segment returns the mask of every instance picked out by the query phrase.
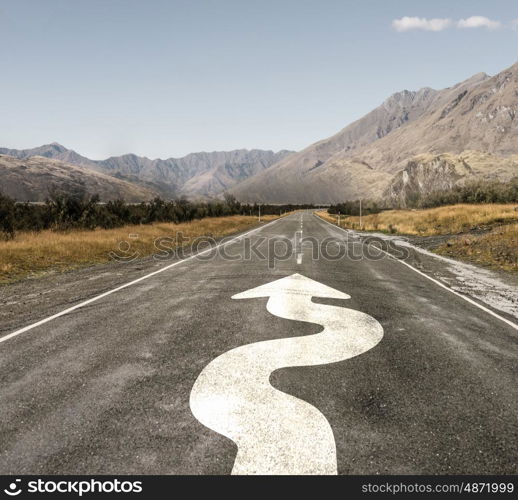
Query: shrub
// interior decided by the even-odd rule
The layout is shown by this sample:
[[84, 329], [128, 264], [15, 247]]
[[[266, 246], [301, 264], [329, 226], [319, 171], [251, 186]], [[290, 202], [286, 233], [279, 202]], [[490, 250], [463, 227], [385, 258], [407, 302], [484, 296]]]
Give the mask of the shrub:
[[10, 239], [14, 238], [15, 234], [15, 205], [14, 200], [0, 193], [0, 229], [5, 239]]

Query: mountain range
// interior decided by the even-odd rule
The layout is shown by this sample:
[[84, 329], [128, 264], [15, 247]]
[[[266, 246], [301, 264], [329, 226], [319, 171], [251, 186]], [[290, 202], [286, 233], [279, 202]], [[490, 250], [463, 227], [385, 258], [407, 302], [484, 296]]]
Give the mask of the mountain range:
[[31, 156], [27, 158], [21, 159], [6, 155], [0, 155], [0, 192], [19, 201], [42, 202], [54, 192], [63, 192], [80, 196], [98, 194], [103, 201], [121, 198], [129, 202], [137, 202], [151, 200], [156, 194], [151, 190], [140, 185], [123, 180], [83, 167], [41, 156]]
[[[170, 198], [184, 197], [206, 199], [221, 196], [223, 192], [237, 183], [266, 169], [292, 152], [288, 151], [275, 152], [255, 149], [251, 150], [242, 149], [227, 152], [193, 153], [181, 158], [151, 159], [131, 154], [111, 157], [105, 160], [92, 160], [56, 143], [25, 150], [0, 148], [0, 184], [4, 193], [16, 198], [31, 201], [40, 201], [46, 198], [51, 190], [68, 191], [71, 185], [63, 173], [68, 168], [74, 173], [76, 189], [79, 177], [84, 177], [84, 192], [91, 193], [90, 189], [101, 177], [110, 180], [106, 188], [99, 192], [103, 200], [118, 198], [127, 190], [126, 199], [133, 201], [147, 200], [155, 196]], [[13, 178], [23, 165], [30, 167], [23, 170], [25, 181], [25, 189], [17, 188], [7, 177]], [[32, 191], [26, 188], [37, 180], [38, 186]], [[36, 164], [38, 167], [38, 179], [32, 179]], [[118, 186], [111, 196], [109, 186]], [[46, 167], [46, 175], [40, 175]], [[124, 186], [132, 188], [124, 190]]]
[[[493, 77], [480, 73], [452, 87], [437, 91], [427, 87], [415, 92], [405, 91], [394, 94], [377, 108], [334, 135], [280, 161], [269, 169], [235, 186], [231, 191], [240, 199], [267, 202], [302, 202], [325, 203], [362, 198], [377, 198], [404, 205], [408, 197], [435, 189], [444, 189], [473, 178], [507, 180], [518, 174], [518, 163], [514, 154], [518, 153], [518, 120], [514, 119], [518, 111], [518, 63]], [[438, 165], [442, 166], [439, 176]]]
[[[379, 199], [395, 205], [405, 205], [408, 200], [433, 190], [446, 189], [473, 179], [496, 179], [506, 181], [518, 175], [518, 63], [492, 77], [481, 72], [449, 88], [438, 90], [426, 87], [417, 91], [406, 90], [393, 94], [378, 107], [329, 138], [319, 141], [296, 153], [288, 151], [240, 150], [226, 152], [194, 153], [181, 158], [152, 159], [129, 154], [98, 161], [89, 159], [56, 143], [26, 150], [0, 149], [0, 189], [21, 197], [21, 188], [15, 189], [16, 184], [4, 182], [8, 165], [11, 178], [17, 171], [19, 179], [32, 177], [36, 166], [39, 173], [36, 199], [42, 198], [45, 192], [63, 182], [68, 167], [76, 185], [82, 175], [86, 191], [105, 179], [104, 198], [118, 197], [127, 190], [127, 199], [146, 199], [158, 195], [167, 198], [187, 197], [207, 199], [219, 197], [227, 190], [244, 202], [293, 203], [330, 203], [361, 198]], [[25, 188], [23, 196], [28, 198], [31, 189]], [[46, 164], [46, 175], [41, 174]]]

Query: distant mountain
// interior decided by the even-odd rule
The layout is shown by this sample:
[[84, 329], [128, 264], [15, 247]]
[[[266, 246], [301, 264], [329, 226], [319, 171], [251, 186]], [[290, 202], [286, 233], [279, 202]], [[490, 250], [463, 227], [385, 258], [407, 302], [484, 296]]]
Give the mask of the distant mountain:
[[210, 198], [220, 196], [227, 189], [243, 202], [298, 203], [328, 203], [360, 198], [382, 199], [395, 204], [401, 204], [424, 193], [463, 183], [472, 179], [497, 179], [506, 180], [518, 175], [518, 63], [493, 77], [480, 73], [454, 86], [441, 90], [426, 88], [416, 91], [402, 91], [391, 96], [377, 108], [331, 137], [314, 144], [297, 153], [286, 151], [239, 150], [227, 152], [193, 153], [182, 158], [150, 159], [130, 154], [99, 161], [93, 161], [55, 143], [30, 150], [0, 150], [0, 152], [21, 158], [36, 154], [50, 158], [55, 158], [137, 185], [142, 189], [168, 197]]
[[0, 148], [0, 154], [8, 155], [21, 159], [37, 156], [51, 158], [97, 171], [141, 186], [165, 197], [213, 198], [221, 195], [224, 191], [245, 179], [265, 170], [275, 163], [288, 156], [292, 152], [283, 150], [276, 153], [263, 150], [236, 150], [227, 152], [193, 153], [182, 158], [154, 159], [128, 154], [98, 161], [89, 159], [56, 143], [30, 149], [20, 150]]
[[[518, 110], [518, 64], [493, 77], [480, 73], [453, 87], [438, 91], [426, 88], [416, 92], [403, 91], [393, 95], [377, 108], [330, 138], [316, 143], [270, 167], [267, 173], [261, 173], [244, 181], [231, 190], [240, 199], [247, 201], [280, 202], [310, 202], [319, 203], [334, 202], [363, 197], [380, 198], [385, 197], [393, 201], [405, 198], [411, 190], [426, 191], [442, 188], [446, 178], [433, 174], [440, 163], [456, 164], [455, 173], [450, 169], [443, 170], [443, 175], [450, 172], [447, 183], [464, 182], [470, 178], [507, 178], [518, 173], [515, 162], [507, 159], [518, 152], [518, 127], [514, 117]], [[424, 161], [430, 168], [421, 167], [420, 182], [404, 182], [419, 170], [415, 165]], [[468, 166], [462, 170], [458, 165], [463, 162]], [[446, 153], [457, 157], [438, 157]], [[424, 154], [431, 155], [424, 159], [416, 156]]]
[[61, 161], [41, 156], [32, 156], [22, 159], [0, 154], [0, 192], [19, 201], [42, 202], [54, 192], [63, 192], [85, 196], [99, 194], [101, 201], [107, 201], [122, 198], [129, 202], [138, 202], [152, 199], [156, 194], [151, 190], [107, 175], [84, 167], [72, 165]]
[[33, 156], [37, 156], [59, 160], [64, 162], [82, 166], [95, 166], [95, 162], [87, 158], [80, 155], [74, 151], [66, 148], [56, 142], [50, 144], [37, 147], [30, 149], [17, 150], [17, 149], [0, 148], [0, 154], [7, 155], [20, 159], [24, 159]]

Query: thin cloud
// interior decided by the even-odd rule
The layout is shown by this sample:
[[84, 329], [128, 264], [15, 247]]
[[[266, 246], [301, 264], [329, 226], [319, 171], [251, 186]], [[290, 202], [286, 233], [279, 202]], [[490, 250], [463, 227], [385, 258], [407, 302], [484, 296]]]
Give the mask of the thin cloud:
[[392, 25], [395, 30], [399, 32], [403, 32], [413, 30], [421, 30], [437, 32], [445, 29], [451, 26], [452, 22], [451, 19], [443, 18], [434, 18], [430, 19], [424, 18], [403, 16], [403, 18], [392, 20]]
[[482, 16], [471, 16], [471, 17], [464, 19], [459, 20], [457, 24], [457, 28], [485, 28], [491, 30], [497, 29], [501, 27], [501, 23], [498, 21], [492, 20], [486, 17]]

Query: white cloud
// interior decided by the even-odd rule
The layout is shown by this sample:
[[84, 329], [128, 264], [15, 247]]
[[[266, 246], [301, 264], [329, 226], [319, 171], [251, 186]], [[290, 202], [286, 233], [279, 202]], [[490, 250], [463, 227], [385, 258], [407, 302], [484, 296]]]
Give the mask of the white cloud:
[[518, 19], [514, 19], [511, 23], [511, 25], [512, 29], [517, 30], [518, 30]]
[[459, 20], [457, 24], [458, 28], [479, 28], [483, 27], [492, 30], [497, 29], [501, 27], [501, 23], [498, 21], [492, 20], [486, 17], [482, 16], [471, 16], [471, 17], [464, 19]]
[[451, 19], [443, 18], [436, 18], [430, 19], [404, 16], [403, 18], [392, 20], [392, 26], [396, 31], [401, 32], [417, 29], [436, 32], [441, 31], [449, 27], [452, 23]]

